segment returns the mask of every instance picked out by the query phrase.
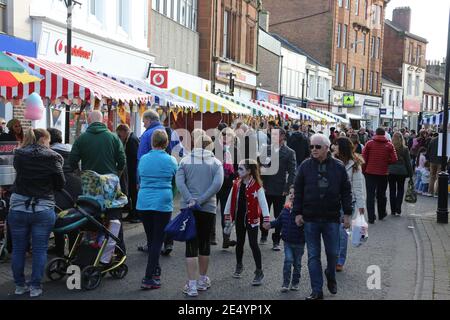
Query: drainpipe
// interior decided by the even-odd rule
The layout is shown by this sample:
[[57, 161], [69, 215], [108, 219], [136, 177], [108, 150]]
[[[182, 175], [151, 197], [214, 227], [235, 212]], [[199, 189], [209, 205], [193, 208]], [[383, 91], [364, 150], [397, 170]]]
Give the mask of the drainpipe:
[[[259, 63], [259, 42], [260, 28], [259, 24], [260, 20], [260, 14], [262, 10], [262, 2], [263, 1], [259, 0], [257, 2], [257, 21], [256, 30], [257, 34], [256, 41], [256, 57], [255, 70], [258, 71]], [[256, 90], [255, 88], [254, 98], [256, 98]]]
[[218, 0], [215, 0], [214, 3], [213, 25], [213, 43], [212, 54], [211, 61], [212, 59], [211, 78], [211, 91], [214, 95], [216, 92], [216, 70], [217, 64], [216, 66], [217, 61], [216, 57], [217, 41], [217, 26], [218, 4]]

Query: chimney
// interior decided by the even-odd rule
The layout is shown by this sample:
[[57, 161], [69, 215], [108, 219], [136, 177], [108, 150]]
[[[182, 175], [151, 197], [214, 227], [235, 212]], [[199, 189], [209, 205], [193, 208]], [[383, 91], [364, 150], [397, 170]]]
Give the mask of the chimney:
[[269, 31], [269, 20], [270, 14], [269, 12], [265, 10], [261, 10], [259, 14], [259, 27], [261, 27], [264, 31], [268, 33]]
[[393, 24], [405, 31], [409, 32], [410, 31], [411, 17], [411, 8], [409, 7], [400, 7], [393, 10], [393, 18], [392, 20]]

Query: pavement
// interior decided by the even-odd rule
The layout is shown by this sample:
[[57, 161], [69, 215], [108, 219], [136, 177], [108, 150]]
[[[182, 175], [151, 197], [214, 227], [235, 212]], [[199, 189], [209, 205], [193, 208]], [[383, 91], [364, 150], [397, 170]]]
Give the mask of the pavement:
[[[424, 299], [450, 299], [449, 279], [450, 273], [450, 228], [446, 225], [436, 225], [434, 212], [437, 205], [437, 199], [420, 196], [416, 205], [404, 204], [403, 214], [400, 218], [390, 216], [369, 226], [369, 241], [360, 247], [354, 249], [349, 242], [347, 262], [343, 273], [337, 273], [338, 294], [333, 296], [328, 291], [324, 285], [325, 300], [401, 300]], [[107, 299], [112, 300], [126, 299], [139, 300], [191, 300], [181, 293], [186, 280], [186, 274], [184, 254], [185, 248], [184, 243], [175, 243], [174, 252], [168, 257], [161, 257], [162, 277], [162, 289], [150, 291], [142, 291], [139, 287], [146, 268], [147, 256], [136, 249], [146, 238], [141, 224], [125, 224], [125, 237], [128, 251], [127, 264], [129, 268], [129, 274], [123, 280], [115, 280], [108, 276], [104, 278], [101, 285], [94, 291], [67, 290], [65, 281], [56, 282], [44, 281], [44, 295], [39, 299], [64, 300], [78, 299], [83, 300]], [[250, 248], [246, 245], [244, 255], [244, 271], [242, 279], [233, 279], [232, 274], [235, 267], [235, 249], [222, 250], [221, 246], [212, 246], [210, 261], [209, 275], [212, 281], [212, 287], [206, 292], [201, 292], [198, 299], [211, 300], [291, 300], [304, 299], [310, 292], [310, 284], [307, 263], [307, 251], [302, 260], [302, 276], [299, 292], [280, 293], [284, 252], [273, 252], [270, 241], [268, 245], [261, 245], [265, 277], [263, 285], [259, 287], [250, 286], [255, 268]], [[18, 298], [12, 295], [14, 287], [9, 263], [0, 264], [0, 300], [30, 299], [26, 297]], [[373, 269], [380, 271], [380, 287], [371, 287]], [[27, 260], [27, 275], [32, 261]], [[326, 265], [324, 254], [322, 254], [322, 265]], [[220, 222], [217, 218], [217, 230], [220, 230]], [[221, 236], [217, 240], [221, 245]]]

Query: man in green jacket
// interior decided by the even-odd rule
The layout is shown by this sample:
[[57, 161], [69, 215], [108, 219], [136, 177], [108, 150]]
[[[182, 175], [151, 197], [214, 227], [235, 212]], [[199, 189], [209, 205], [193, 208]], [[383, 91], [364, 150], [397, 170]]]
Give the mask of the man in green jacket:
[[113, 174], [120, 176], [126, 164], [126, 158], [122, 143], [118, 137], [109, 131], [105, 124], [102, 123], [103, 119], [103, 114], [99, 111], [95, 110], [90, 113], [88, 117], [89, 128], [74, 142], [69, 158], [69, 163], [73, 169], [78, 169], [78, 164], [81, 160], [81, 167], [82, 171], [91, 170], [99, 174]]

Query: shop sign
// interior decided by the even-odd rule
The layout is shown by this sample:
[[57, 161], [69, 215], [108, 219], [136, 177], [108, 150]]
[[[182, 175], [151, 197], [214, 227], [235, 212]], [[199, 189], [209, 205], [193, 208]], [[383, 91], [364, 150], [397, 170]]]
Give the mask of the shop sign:
[[379, 108], [380, 106], [380, 101], [376, 100], [366, 99], [364, 101], [364, 106], [373, 107]]
[[150, 81], [151, 85], [164, 89], [168, 89], [168, 70], [152, 70], [150, 74]]
[[229, 78], [229, 74], [232, 73], [234, 74], [234, 80], [237, 82], [253, 86], [256, 86], [256, 75], [252, 74], [241, 69], [237, 67], [232, 66], [229, 64], [223, 64], [219, 63], [217, 66], [217, 71], [216, 76], [224, 78]]
[[266, 91], [259, 91], [258, 89], [257, 94], [257, 100], [268, 102], [272, 104], [278, 105], [280, 102], [280, 96], [274, 93], [264, 92]]
[[355, 104], [355, 96], [352, 94], [344, 94], [343, 97], [343, 105], [346, 107], [353, 107]]
[[386, 115], [387, 113], [387, 109], [383, 108], [380, 108], [380, 115]]
[[[92, 61], [92, 58], [94, 51], [90, 51], [84, 50], [82, 46], [79, 46], [75, 45], [71, 48], [72, 56], [87, 60]], [[59, 39], [58, 39], [55, 44], [55, 51], [56, 55], [66, 55], [67, 53], [67, 45], [64, 44], [63, 40]]]
[[421, 102], [418, 100], [404, 100], [404, 111], [413, 112], [420, 112], [421, 108]]

